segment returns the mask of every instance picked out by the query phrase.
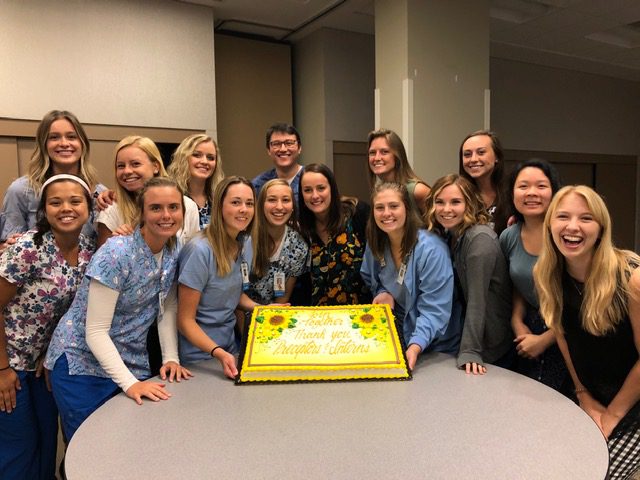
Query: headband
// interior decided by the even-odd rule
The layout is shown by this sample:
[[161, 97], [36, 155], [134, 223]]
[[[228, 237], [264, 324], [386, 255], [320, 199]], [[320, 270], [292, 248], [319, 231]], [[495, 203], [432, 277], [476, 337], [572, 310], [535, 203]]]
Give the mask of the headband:
[[58, 174], [53, 176], [46, 180], [42, 186], [41, 190], [44, 190], [46, 186], [56, 181], [65, 180], [70, 180], [80, 184], [91, 196], [91, 192], [86, 182], [79, 177], [74, 175], [66, 174]]

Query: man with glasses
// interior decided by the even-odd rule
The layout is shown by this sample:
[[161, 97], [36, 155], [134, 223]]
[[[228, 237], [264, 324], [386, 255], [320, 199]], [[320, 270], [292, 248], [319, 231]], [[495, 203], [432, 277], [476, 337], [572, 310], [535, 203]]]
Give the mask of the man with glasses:
[[291, 186], [296, 202], [298, 201], [300, 176], [302, 175], [303, 168], [297, 161], [302, 149], [300, 136], [295, 127], [289, 124], [281, 123], [276, 123], [269, 128], [266, 133], [266, 145], [268, 153], [272, 160], [275, 168], [265, 171], [253, 179], [252, 183], [258, 195], [263, 185], [269, 180], [278, 178], [286, 180]]

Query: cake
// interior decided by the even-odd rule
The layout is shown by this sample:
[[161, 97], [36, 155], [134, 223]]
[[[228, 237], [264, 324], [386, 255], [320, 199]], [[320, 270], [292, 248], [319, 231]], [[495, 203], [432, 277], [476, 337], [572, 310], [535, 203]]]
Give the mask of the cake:
[[411, 378], [402, 346], [397, 331], [394, 318], [388, 305], [377, 304], [321, 307], [296, 307], [262, 306], [254, 308], [241, 355], [237, 383], [260, 382], [313, 381], [369, 379], [407, 379]]

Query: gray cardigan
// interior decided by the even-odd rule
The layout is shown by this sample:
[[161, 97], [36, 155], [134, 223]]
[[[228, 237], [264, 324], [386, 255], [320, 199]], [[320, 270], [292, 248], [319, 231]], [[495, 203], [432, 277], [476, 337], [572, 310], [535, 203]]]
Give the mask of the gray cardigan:
[[453, 264], [459, 280], [466, 309], [460, 349], [456, 365], [461, 367], [470, 362], [482, 364], [495, 362], [508, 352], [512, 345], [513, 335], [510, 322], [512, 309], [512, 288], [507, 265], [495, 232], [488, 225], [475, 225], [466, 231], [453, 248]]

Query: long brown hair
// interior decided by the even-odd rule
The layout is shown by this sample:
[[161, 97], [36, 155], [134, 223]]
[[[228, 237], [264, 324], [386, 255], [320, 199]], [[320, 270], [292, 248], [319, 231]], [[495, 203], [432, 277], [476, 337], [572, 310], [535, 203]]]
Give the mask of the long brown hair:
[[505, 178], [504, 151], [500, 141], [496, 133], [489, 130], [478, 130], [467, 135], [460, 144], [459, 151], [459, 175], [471, 182], [472, 185], [476, 185], [475, 181], [465, 170], [463, 166], [463, 148], [466, 141], [471, 138], [477, 136], [486, 136], [490, 138], [491, 142], [491, 147], [494, 153], [496, 160], [493, 170], [490, 176], [490, 182], [496, 194], [495, 202], [496, 210], [493, 216], [494, 229], [498, 234], [506, 228], [511, 208], [505, 190]]
[[[203, 231], [204, 236], [206, 237], [211, 247], [216, 260], [218, 276], [223, 277], [230, 273], [232, 268], [231, 255], [235, 248], [238, 240], [229, 236], [226, 230], [222, 213], [223, 202], [230, 186], [238, 184], [247, 185], [251, 190], [253, 194], [253, 198], [255, 203], [255, 191], [251, 183], [246, 178], [238, 176], [231, 176], [223, 179], [215, 188], [211, 216], [211, 222]], [[245, 231], [250, 235], [252, 239], [255, 239], [258, 226], [258, 221], [255, 214]]]
[[403, 227], [403, 231], [401, 247], [401, 255], [404, 257], [409, 254], [417, 242], [418, 238], [418, 232], [422, 225], [422, 221], [416, 212], [411, 206], [409, 194], [405, 186], [397, 183], [386, 182], [375, 186], [372, 193], [370, 215], [367, 227], [367, 244], [376, 259], [383, 259], [385, 250], [390, 244], [388, 235], [379, 228], [375, 220], [375, 199], [382, 191], [391, 190], [398, 194], [405, 208], [406, 216], [405, 223]]
[[[368, 135], [368, 150], [371, 146], [371, 143], [377, 138], [385, 138], [395, 160], [394, 165], [394, 182], [402, 185], [406, 185], [411, 180], [422, 183], [428, 186], [425, 182], [416, 175], [408, 161], [408, 159], [404, 145], [400, 137], [394, 131], [386, 129], [372, 130]], [[369, 168], [367, 168], [370, 187], [373, 188], [378, 177]]]
[[70, 122], [75, 130], [82, 145], [82, 152], [79, 163], [78, 172], [78, 176], [85, 181], [92, 190], [97, 183], [97, 175], [95, 169], [89, 162], [90, 150], [90, 143], [87, 135], [82, 125], [74, 114], [65, 110], [52, 110], [45, 114], [37, 128], [36, 137], [36, 147], [29, 161], [27, 177], [30, 185], [38, 195], [43, 184], [53, 173], [51, 162], [48, 154], [47, 145], [48, 136], [51, 126], [56, 120], [64, 119]]
[[266, 182], [261, 189], [256, 206], [255, 215], [260, 226], [256, 234], [254, 249], [255, 252], [253, 266], [253, 272], [257, 278], [262, 278], [267, 272], [269, 267], [271, 254], [275, 246], [275, 242], [269, 234], [268, 227], [269, 223], [266, 217], [264, 208], [267, 198], [269, 188], [276, 186], [284, 186], [288, 188], [290, 192], [292, 205], [292, 212], [287, 224], [291, 228], [295, 228], [296, 209], [295, 202], [295, 198], [288, 182], [283, 179], [273, 179]]
[[323, 164], [312, 163], [304, 167], [304, 171], [300, 180], [299, 209], [300, 216], [299, 220], [301, 232], [305, 238], [311, 239], [316, 237], [316, 220], [315, 215], [306, 205], [304, 199], [302, 183], [304, 176], [308, 173], [318, 173], [322, 175], [326, 178], [329, 185], [331, 197], [328, 215], [329, 220], [326, 229], [330, 236], [335, 236], [344, 230], [347, 220], [354, 214], [357, 202], [356, 200], [349, 198], [342, 198], [339, 193], [338, 187], [333, 173], [329, 167]]

